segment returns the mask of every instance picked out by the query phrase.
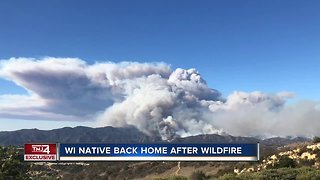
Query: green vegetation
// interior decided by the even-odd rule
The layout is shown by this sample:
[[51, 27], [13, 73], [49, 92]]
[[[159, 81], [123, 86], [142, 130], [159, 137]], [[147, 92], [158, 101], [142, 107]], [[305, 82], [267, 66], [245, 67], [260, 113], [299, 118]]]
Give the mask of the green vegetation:
[[301, 167], [299, 168], [286, 168], [272, 169], [268, 169], [258, 172], [246, 172], [238, 175], [234, 173], [227, 173], [218, 177], [210, 177], [206, 176], [204, 172], [198, 171], [194, 172], [188, 179], [188, 177], [180, 176], [173, 176], [165, 178], [157, 178], [153, 180], [205, 180], [209, 179], [214, 180], [267, 180], [271, 179], [276, 180], [319, 180], [320, 178], [320, 170], [315, 169], [310, 167]]
[[184, 176], [170, 176], [172, 177], [164, 178], [156, 178], [153, 180], [188, 180], [188, 178]]
[[237, 175], [233, 173], [229, 173], [214, 179], [227, 180], [262, 180], [266, 179], [285, 180], [295, 180], [293, 179], [302, 180], [307, 180], [305, 179], [312, 180], [316, 180], [320, 179], [320, 170], [315, 169], [308, 167], [303, 167], [299, 168], [290, 168], [270, 169], [264, 170], [260, 172], [251, 172], [243, 173], [239, 175]]
[[207, 180], [211, 177], [207, 176], [206, 175], [203, 171], [202, 171], [195, 171], [195, 173], [194, 171], [190, 177], [190, 180]]
[[313, 143], [320, 143], [320, 137], [316, 136], [313, 138]]
[[191, 176], [189, 178], [184, 176], [178, 176], [178, 175], [162, 178], [161, 177], [153, 179], [154, 180], [209, 180], [210, 178], [210, 176], [206, 176], [206, 174], [202, 171], [196, 171], [194, 172], [193, 172]]
[[29, 167], [27, 164], [22, 162], [22, 157], [19, 152], [19, 150], [13, 147], [1, 147], [0, 145], [0, 179], [29, 179], [27, 174]]
[[287, 168], [295, 168], [297, 165], [296, 161], [292, 159], [287, 156], [280, 156], [279, 158], [279, 162], [275, 164], [272, 167], [271, 165], [267, 166], [267, 169], [272, 169]]

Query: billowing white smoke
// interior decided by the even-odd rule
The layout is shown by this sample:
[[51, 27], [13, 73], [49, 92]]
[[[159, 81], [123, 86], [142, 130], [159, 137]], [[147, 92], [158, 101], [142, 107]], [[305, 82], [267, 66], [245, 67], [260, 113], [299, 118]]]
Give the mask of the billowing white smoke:
[[39, 60], [28, 58], [14, 58], [0, 61], [0, 77], [7, 79], [26, 89], [30, 93], [26, 95], [0, 95], [0, 118], [38, 119], [80, 121], [90, 120], [100, 126], [110, 125], [115, 126], [123, 126], [132, 125], [150, 135], [160, 135], [164, 139], [170, 139], [176, 136], [184, 136], [208, 133], [228, 133], [234, 135], [263, 135], [267, 136], [278, 135], [284, 136], [289, 135], [301, 135], [306, 136], [319, 135], [320, 121], [319, 103], [309, 101], [286, 105], [286, 99], [293, 95], [289, 93], [268, 94], [260, 92], [247, 93], [243, 92], [235, 92], [225, 99], [221, 97], [220, 93], [216, 90], [209, 88], [198, 72], [194, 69], [185, 70], [180, 68], [173, 70], [165, 63], [141, 63], [129, 62], [115, 63], [109, 62], [97, 63], [90, 65], [80, 59], [70, 58], [53, 58], [49, 57]]
[[205, 133], [220, 133], [221, 131], [213, 127], [213, 125], [205, 119], [204, 114], [209, 112], [208, 107], [201, 101], [208, 102], [221, 101], [220, 95], [217, 91], [209, 88], [196, 70], [192, 69], [187, 70], [177, 69], [167, 78], [156, 74], [123, 81], [117, 85], [123, 89], [126, 95], [124, 100], [116, 103], [106, 109], [106, 110], [99, 118], [100, 124], [109, 124], [115, 126], [134, 125], [147, 134], [160, 133], [164, 139], [172, 138], [176, 135], [191, 135]]

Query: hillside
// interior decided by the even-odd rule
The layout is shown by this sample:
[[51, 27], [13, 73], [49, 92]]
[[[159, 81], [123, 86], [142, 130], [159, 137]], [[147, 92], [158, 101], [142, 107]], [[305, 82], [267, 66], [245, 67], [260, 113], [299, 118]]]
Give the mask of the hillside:
[[310, 179], [320, 179], [320, 142], [314, 143], [305, 143], [293, 144], [286, 146], [280, 148], [279, 152], [278, 152], [267, 157], [257, 164], [246, 166], [239, 166], [234, 167], [233, 172], [222, 175], [219, 179], [237, 179], [241, 180], [250, 179]]

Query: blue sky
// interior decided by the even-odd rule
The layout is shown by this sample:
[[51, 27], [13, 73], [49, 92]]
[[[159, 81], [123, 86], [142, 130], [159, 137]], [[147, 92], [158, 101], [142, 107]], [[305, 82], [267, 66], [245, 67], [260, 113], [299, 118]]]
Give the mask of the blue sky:
[[[272, 0], [255, 1], [241, 0], [231, 0], [221, 1], [215, 0], [185, 1], [181, 0], [137, 1], [91, 1], [73, 0], [65, 1], [61, 0], [51, 1], [24, 1], [6, 0], [0, 2], [0, 59], [7, 59], [11, 57], [33, 57], [37, 58], [45, 56], [60, 57], [77, 57], [92, 63], [96, 61], [136, 61], [140, 62], [161, 61], [171, 64], [173, 69], [178, 67], [185, 68], [196, 68], [202, 75], [210, 87], [220, 90], [225, 96], [236, 90], [269, 92], [290, 91], [296, 93], [298, 99], [319, 100], [320, 54], [320, 1], [314, 0], [307, 1], [285, 0], [278, 1]], [[0, 94], [11, 94], [26, 93], [26, 91], [10, 82], [0, 79]]]

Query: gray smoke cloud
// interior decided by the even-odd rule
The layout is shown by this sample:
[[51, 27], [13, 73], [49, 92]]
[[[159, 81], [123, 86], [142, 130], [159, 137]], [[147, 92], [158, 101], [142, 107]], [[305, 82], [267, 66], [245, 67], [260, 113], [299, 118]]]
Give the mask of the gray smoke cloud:
[[133, 125], [148, 135], [159, 135], [164, 139], [171, 139], [178, 136], [187, 136], [200, 134], [225, 133], [242, 136], [254, 136], [258, 135], [269, 136], [308, 136], [319, 135], [320, 121], [320, 109], [319, 102], [311, 101], [305, 101], [293, 104], [288, 104], [287, 99], [293, 97], [292, 93], [284, 92], [273, 94], [258, 92], [235, 92], [225, 98], [217, 90], [210, 88], [196, 69], [177, 69], [173, 70], [166, 63], [148, 63], [126, 62], [117, 63], [109, 62], [98, 62], [94, 64], [88, 64], [83, 60], [75, 58], [59, 58], [47, 57], [42, 59], [24, 58], [14, 58], [0, 61], [0, 77], [13, 82], [27, 90], [29, 94], [23, 95], [14, 95], [10, 94], [0, 95], [0, 118], [36, 119], [70, 121], [91, 121], [98, 126], [124, 126]]

